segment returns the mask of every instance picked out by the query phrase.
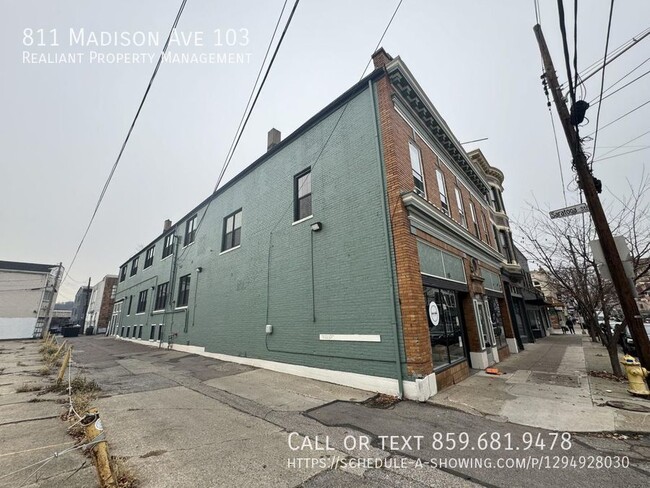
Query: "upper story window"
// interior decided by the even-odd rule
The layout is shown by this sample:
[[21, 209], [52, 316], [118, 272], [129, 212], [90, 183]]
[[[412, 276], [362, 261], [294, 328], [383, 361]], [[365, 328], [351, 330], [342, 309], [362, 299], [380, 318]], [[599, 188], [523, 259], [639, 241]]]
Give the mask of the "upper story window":
[[308, 169], [295, 176], [294, 181], [294, 221], [298, 221], [310, 217], [312, 214], [312, 199], [311, 176], [311, 169]]
[[444, 175], [439, 169], [436, 169], [436, 175], [441, 203], [441, 207], [443, 211], [446, 215], [450, 215], [448, 202], [447, 197], [447, 192]]
[[136, 313], [144, 313], [146, 309], [147, 298], [148, 290], [144, 290], [139, 293], [139, 294], [137, 306]]
[[476, 211], [474, 203], [470, 200], [469, 204], [473, 227], [476, 236], [480, 239], [480, 232], [477, 217]]
[[163, 259], [172, 254], [173, 254], [173, 241], [174, 233], [166, 235], [163, 242], [163, 248], [162, 257]]
[[490, 191], [491, 199], [491, 203], [493, 207], [497, 212], [501, 212], [503, 211], [500, 198], [499, 195], [499, 191], [495, 187], [491, 187], [491, 193]]
[[187, 221], [185, 226], [184, 243], [183, 245], [186, 246], [194, 242], [196, 233], [196, 220], [197, 216], [195, 215]]
[[155, 246], [152, 246], [146, 250], [144, 265], [144, 269], [148, 268], [148, 267], [152, 266], [154, 258], [154, 254]]
[[154, 310], [165, 310], [166, 304], [168, 293], [168, 282], [160, 284], [157, 286]]
[[177, 307], [187, 306], [189, 301], [189, 297], [191, 276], [190, 274], [180, 277], [178, 294], [176, 306]]
[[120, 269], [120, 276], [119, 281], [121, 282], [125, 281], [127, 274], [127, 266], [125, 263]]
[[460, 222], [463, 227], [467, 228], [467, 219], [465, 213], [462, 197], [460, 189], [457, 187], [454, 188], [459, 214], [459, 218]]
[[131, 313], [133, 299], [133, 295], [130, 295], [129, 297], [129, 301], [127, 311], [127, 315], [130, 315]]
[[222, 248], [222, 252], [236, 247], [240, 245], [242, 220], [242, 211], [241, 209], [228, 216], [224, 220], [224, 224]]
[[137, 272], [138, 268], [139, 256], [137, 256], [132, 260], [131, 265], [131, 267], [130, 276], [134, 276]]
[[488, 229], [486, 217], [484, 213], [481, 214], [482, 218], [482, 221], [485, 238], [485, 241], [490, 245], [492, 245]]
[[409, 141], [409, 151], [413, 177], [414, 183], [414, 191], [419, 195], [426, 198], [425, 188], [423, 174], [421, 159], [421, 154], [419, 148], [411, 141]]

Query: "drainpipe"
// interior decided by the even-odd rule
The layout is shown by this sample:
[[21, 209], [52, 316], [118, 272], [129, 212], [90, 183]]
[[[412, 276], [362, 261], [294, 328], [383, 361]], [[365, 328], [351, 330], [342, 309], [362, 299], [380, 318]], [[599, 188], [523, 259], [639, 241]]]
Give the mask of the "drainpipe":
[[390, 293], [392, 306], [394, 313], [394, 329], [395, 361], [399, 393], [399, 398], [403, 398], [403, 378], [401, 364], [401, 356], [399, 344], [399, 338], [398, 321], [399, 315], [397, 305], [395, 298], [395, 285], [396, 281], [390, 244], [391, 234], [390, 224], [388, 220], [389, 208], [386, 184], [386, 177], [384, 169], [382, 152], [379, 131], [379, 120], [377, 112], [375, 95], [372, 80], [368, 80], [368, 87], [371, 95], [372, 109], [375, 122], [375, 136], [377, 144], [377, 154], [379, 162], [380, 172], [380, 177], [382, 184], [382, 190], [383, 196], [382, 201], [384, 209], [382, 215], [386, 233], [386, 237], [385, 241], [389, 267], [390, 271]]

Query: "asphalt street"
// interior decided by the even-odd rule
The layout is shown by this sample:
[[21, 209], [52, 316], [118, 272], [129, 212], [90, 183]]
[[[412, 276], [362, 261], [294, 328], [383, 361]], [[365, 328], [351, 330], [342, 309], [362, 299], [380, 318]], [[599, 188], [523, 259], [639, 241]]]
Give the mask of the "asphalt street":
[[308, 487], [455, 486], [540, 487], [564, 486], [593, 488], [620, 486], [638, 487], [650, 485], [650, 437], [643, 435], [626, 435], [561, 433], [523, 426], [427, 403], [401, 402], [384, 409], [367, 402], [370, 393], [179, 352], [103, 337], [81, 337], [72, 340], [75, 372], [95, 378], [104, 390], [98, 402], [114, 454], [126, 457], [145, 486], [303, 486]]

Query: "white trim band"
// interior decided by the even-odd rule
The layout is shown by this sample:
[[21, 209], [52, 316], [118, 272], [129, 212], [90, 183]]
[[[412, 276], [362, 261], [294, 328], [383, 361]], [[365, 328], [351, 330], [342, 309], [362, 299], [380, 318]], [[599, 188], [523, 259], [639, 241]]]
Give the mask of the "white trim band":
[[378, 334], [319, 334], [319, 340], [324, 341], [339, 341], [362, 342], [381, 342], [381, 336]]

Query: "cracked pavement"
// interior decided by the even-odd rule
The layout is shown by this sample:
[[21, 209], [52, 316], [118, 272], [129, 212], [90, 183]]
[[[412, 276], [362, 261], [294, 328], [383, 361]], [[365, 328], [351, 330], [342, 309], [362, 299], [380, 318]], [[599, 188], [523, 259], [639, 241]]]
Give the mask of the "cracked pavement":
[[[648, 486], [650, 470], [650, 440], [646, 435], [610, 436], [606, 434], [573, 434], [570, 450], [532, 448], [524, 453], [499, 449], [433, 449], [430, 440], [435, 433], [467, 433], [473, 447], [482, 432], [497, 433], [503, 441], [508, 433], [518, 447], [526, 433], [548, 439], [550, 432], [426, 403], [402, 402], [384, 410], [361, 404], [373, 395], [367, 392], [180, 352], [161, 349], [132, 342], [94, 336], [74, 338], [74, 371], [94, 378], [103, 388], [98, 404], [113, 455], [125, 457], [144, 487], [252, 487], [468, 487], [472, 486], [525, 487], [537, 486], [608, 487], [623, 483], [630, 487]], [[625, 469], [493, 469], [458, 465], [470, 459], [479, 460], [524, 457], [561, 456], [629, 456], [631, 466]], [[403, 445], [382, 446], [380, 436], [417, 436], [428, 439], [419, 450], [405, 449]], [[357, 458], [384, 464], [378, 469], [351, 464]], [[309, 447], [293, 452], [288, 440], [290, 432], [298, 432], [291, 444], [297, 448], [307, 439]], [[367, 449], [347, 443], [366, 435], [370, 441]], [[441, 469], [425, 464], [430, 458], [447, 460]]]

